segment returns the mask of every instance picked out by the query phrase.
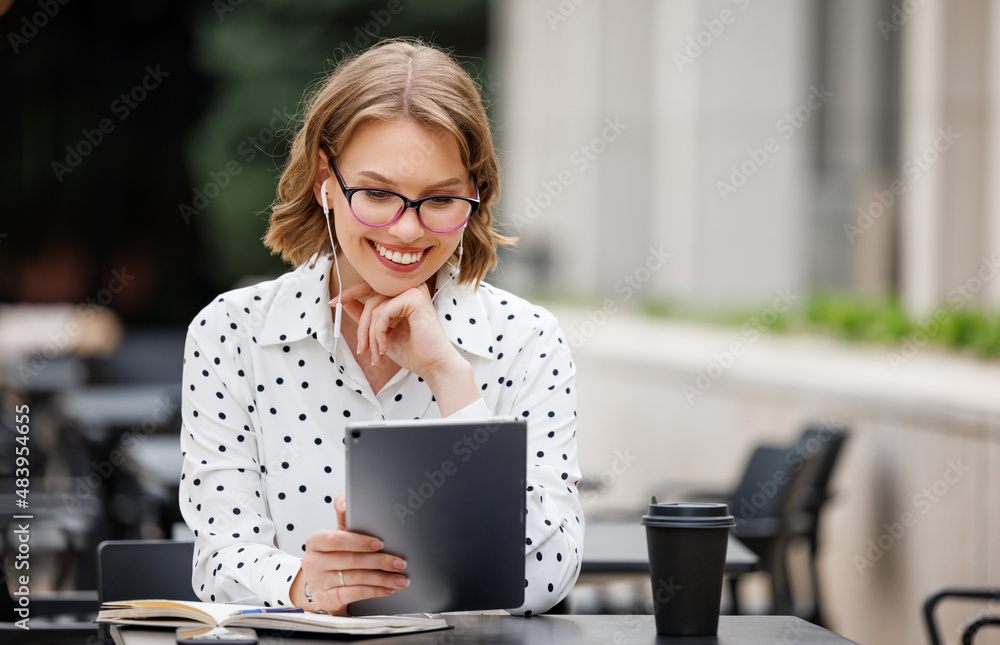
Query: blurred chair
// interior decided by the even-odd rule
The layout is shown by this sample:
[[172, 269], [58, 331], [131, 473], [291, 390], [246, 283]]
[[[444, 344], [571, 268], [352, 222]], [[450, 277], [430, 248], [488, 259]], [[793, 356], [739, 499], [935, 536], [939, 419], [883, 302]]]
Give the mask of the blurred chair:
[[[787, 447], [765, 446], [756, 447], [748, 460], [739, 486], [725, 499], [737, 521], [732, 533], [761, 558], [761, 567], [770, 579], [771, 613], [784, 615], [792, 613], [793, 601], [788, 565], [788, 548], [793, 539], [804, 535], [810, 530], [809, 517], [799, 511], [795, 502], [802, 499], [802, 485], [805, 469], [792, 469], [786, 459], [791, 453]], [[739, 597], [740, 577], [728, 577], [733, 614], [741, 613]]]
[[[795, 614], [796, 609], [789, 568], [789, 546], [798, 541], [805, 541], [808, 546], [808, 574], [811, 605], [802, 617], [818, 625], [824, 624], [816, 562], [819, 546], [819, 525], [822, 510], [831, 498], [830, 483], [835, 466], [847, 436], [847, 432], [809, 427], [792, 446], [761, 445], [755, 448], [748, 461], [736, 489], [728, 494], [708, 493], [693, 494], [690, 499], [726, 501], [738, 522], [732, 533], [761, 558], [761, 567], [770, 577], [771, 614]], [[741, 613], [738, 589], [741, 577], [733, 576], [728, 578], [734, 615]]]
[[[193, 542], [166, 540], [110, 540], [100, 543], [97, 548], [98, 586], [98, 596], [101, 603], [119, 600], [158, 599], [199, 601], [192, 588]], [[113, 645], [114, 641], [106, 625], [101, 625], [100, 632], [104, 645]]]
[[[934, 614], [935, 607], [944, 599], [951, 598], [969, 599], [1000, 602], [1000, 588], [944, 588], [931, 594], [924, 603], [924, 616], [931, 645], [942, 645]], [[1000, 614], [979, 613], [966, 623], [962, 633], [962, 645], [971, 645], [976, 635], [981, 628], [988, 626], [1000, 626]]]
[[112, 601], [156, 598], [199, 601], [192, 587], [193, 542], [166, 540], [122, 540], [101, 542], [97, 549], [98, 571], [98, 595], [101, 603]]
[[810, 611], [800, 617], [819, 626], [826, 626], [827, 622], [822, 611], [820, 584], [816, 564], [818, 559], [819, 543], [819, 527], [823, 509], [834, 496], [831, 485], [832, 477], [848, 436], [847, 430], [833, 431], [824, 428], [807, 428], [797, 444], [810, 454], [818, 441], [819, 447], [806, 464], [802, 490], [805, 497], [800, 501], [802, 510], [811, 518], [806, 536], [809, 551], [808, 566], [809, 583], [811, 588], [812, 607]]

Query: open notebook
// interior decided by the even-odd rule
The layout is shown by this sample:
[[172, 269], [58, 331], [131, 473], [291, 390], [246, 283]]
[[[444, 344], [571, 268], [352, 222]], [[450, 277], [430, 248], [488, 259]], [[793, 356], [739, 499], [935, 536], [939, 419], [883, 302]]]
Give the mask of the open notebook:
[[247, 611], [265, 609], [259, 606], [151, 599], [109, 602], [103, 604], [97, 619], [98, 623], [125, 624], [165, 627], [178, 627], [202, 624], [208, 626], [239, 626], [263, 629], [363, 635], [393, 634], [448, 629], [449, 625], [442, 619], [416, 615], [344, 617], [310, 613], [237, 613]]

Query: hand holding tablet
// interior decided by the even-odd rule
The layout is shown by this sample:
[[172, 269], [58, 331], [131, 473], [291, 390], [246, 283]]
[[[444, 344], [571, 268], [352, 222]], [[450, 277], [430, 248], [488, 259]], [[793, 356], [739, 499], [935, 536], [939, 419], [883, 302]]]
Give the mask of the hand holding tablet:
[[306, 539], [306, 550], [299, 575], [309, 587], [308, 591], [295, 584], [293, 588], [302, 589], [302, 598], [292, 598], [298, 606], [309, 606], [313, 611], [320, 610], [337, 615], [345, 615], [348, 603], [370, 598], [389, 596], [396, 590], [406, 588], [409, 584], [408, 578], [400, 573], [407, 565], [402, 558], [381, 552], [383, 543], [369, 535], [350, 532], [345, 529], [345, 494], [339, 493], [334, 504], [337, 511], [337, 530], [316, 531]]

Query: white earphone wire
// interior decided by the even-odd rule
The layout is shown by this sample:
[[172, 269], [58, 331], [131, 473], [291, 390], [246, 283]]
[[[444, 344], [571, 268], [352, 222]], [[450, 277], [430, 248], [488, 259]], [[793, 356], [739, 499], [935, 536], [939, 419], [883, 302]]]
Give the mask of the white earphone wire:
[[330, 222], [330, 211], [327, 200], [327, 194], [326, 189], [328, 180], [324, 180], [321, 186], [321, 194], [323, 211], [325, 216], [328, 233], [331, 243], [331, 247], [334, 259], [338, 290], [338, 300], [335, 307], [334, 336], [334, 355], [335, 357], [338, 342], [340, 337], [342, 314], [342, 305], [339, 299], [342, 294], [342, 283], [339, 271], [339, 265], [336, 246]]
[[443, 290], [445, 286], [453, 279], [460, 269], [461, 261], [463, 254], [464, 231], [465, 229], [463, 225], [462, 232], [462, 236], [457, 250], [458, 254], [458, 259], [455, 265], [455, 269], [450, 274], [447, 281], [439, 287], [435, 289], [435, 293], [431, 299], [432, 304], [438, 296]]

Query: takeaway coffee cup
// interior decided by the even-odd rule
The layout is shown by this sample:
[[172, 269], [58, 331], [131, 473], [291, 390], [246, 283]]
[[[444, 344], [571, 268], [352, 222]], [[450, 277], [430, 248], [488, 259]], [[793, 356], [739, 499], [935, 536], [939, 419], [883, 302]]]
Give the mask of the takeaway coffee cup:
[[641, 522], [645, 525], [657, 634], [672, 636], [697, 636], [717, 634], [726, 553], [730, 528], [735, 526], [735, 518], [730, 515], [727, 504], [701, 503], [657, 503], [655, 496]]

